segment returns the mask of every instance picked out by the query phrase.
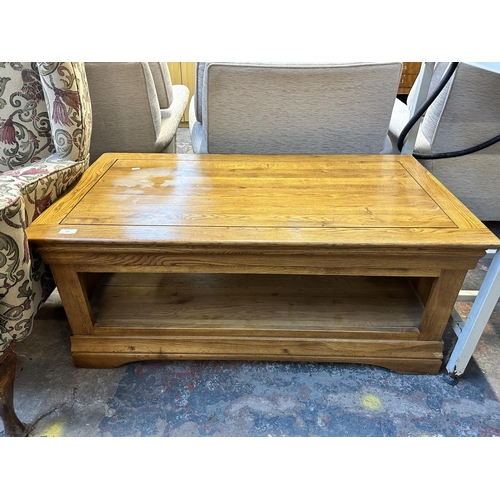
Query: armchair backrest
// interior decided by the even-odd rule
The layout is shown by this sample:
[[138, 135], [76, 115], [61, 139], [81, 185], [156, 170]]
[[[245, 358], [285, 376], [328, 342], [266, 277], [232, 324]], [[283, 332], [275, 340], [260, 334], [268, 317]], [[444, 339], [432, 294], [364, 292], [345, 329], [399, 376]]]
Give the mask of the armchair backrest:
[[[460, 152], [488, 141], [500, 134], [500, 74], [469, 64], [460, 62], [450, 80], [426, 112], [421, 123], [414, 151], [422, 154]], [[497, 143], [475, 153], [442, 159], [420, 160], [422, 164], [456, 196], [482, 221], [495, 221], [500, 219], [499, 193], [500, 189], [500, 143]], [[440, 81], [449, 63], [440, 62], [435, 65], [429, 91], [433, 91]], [[413, 111], [416, 90], [412, 90], [408, 98], [409, 108]]]
[[168, 109], [172, 104], [174, 99], [173, 86], [167, 62], [147, 62], [152, 75], [160, 109]]
[[91, 162], [95, 161], [102, 154], [108, 152], [159, 152], [157, 140], [161, 130], [161, 109], [169, 108], [173, 100], [173, 92], [167, 63], [129, 62], [101, 62], [95, 63], [89, 62], [85, 64], [93, 108], [94, 125], [91, 146]]
[[387, 136], [390, 119], [400, 80], [403, 63], [335, 63], [315, 64], [217, 63], [198, 63], [196, 80], [197, 84], [194, 106], [196, 118], [201, 125], [208, 153], [276, 154], [377, 154], [391, 149]]
[[90, 100], [82, 97], [82, 92], [88, 95], [83, 63], [67, 62], [5, 62], [0, 64], [0, 172], [7, 172], [49, 157], [53, 160], [84, 161], [89, 155], [90, 141], [87, 135], [91, 135], [91, 113]]

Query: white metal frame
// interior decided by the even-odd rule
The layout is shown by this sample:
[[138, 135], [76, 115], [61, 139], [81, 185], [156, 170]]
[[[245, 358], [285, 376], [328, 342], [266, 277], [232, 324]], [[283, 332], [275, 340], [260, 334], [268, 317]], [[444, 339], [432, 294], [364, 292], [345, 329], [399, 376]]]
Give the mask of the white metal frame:
[[475, 300], [464, 324], [456, 311], [454, 311], [450, 323], [458, 338], [447, 363], [446, 368], [449, 374], [455, 376], [459, 376], [463, 374], [469, 362], [495, 306], [500, 298], [500, 251], [496, 250], [492, 262], [475, 299], [466, 295], [458, 298], [464, 300]]

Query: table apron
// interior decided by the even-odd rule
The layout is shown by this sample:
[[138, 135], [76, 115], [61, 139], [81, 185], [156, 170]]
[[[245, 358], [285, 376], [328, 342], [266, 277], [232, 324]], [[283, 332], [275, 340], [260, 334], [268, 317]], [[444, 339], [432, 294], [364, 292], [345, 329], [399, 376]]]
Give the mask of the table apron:
[[254, 253], [247, 251], [168, 251], [100, 251], [96, 248], [93, 252], [71, 251], [59, 251], [53, 248], [37, 247], [44, 261], [49, 265], [72, 266], [79, 272], [102, 272], [135, 273], [139, 272], [160, 273], [232, 273], [337, 275], [438, 276], [443, 269], [474, 269], [478, 260], [486, 252], [480, 251], [465, 254], [450, 253], [394, 252], [390, 251], [368, 252], [339, 250], [327, 253], [295, 253], [287, 251], [258, 251]]

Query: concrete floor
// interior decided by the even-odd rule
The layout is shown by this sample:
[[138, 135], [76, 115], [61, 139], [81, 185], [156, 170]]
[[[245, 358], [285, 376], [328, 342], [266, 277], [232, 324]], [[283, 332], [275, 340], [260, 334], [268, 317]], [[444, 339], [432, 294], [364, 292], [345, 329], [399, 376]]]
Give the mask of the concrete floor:
[[[16, 383], [15, 402], [20, 418], [31, 426], [33, 436], [345, 436], [500, 436], [500, 371], [498, 365], [500, 346], [500, 308], [498, 304], [467, 369], [455, 386], [448, 384], [444, 369], [440, 375], [401, 375], [379, 367], [342, 364], [242, 362], [194, 362], [188, 361], [133, 363], [114, 369], [78, 369], [73, 366], [70, 351], [70, 332], [57, 290], [39, 312], [33, 334], [16, 348], [19, 359]], [[469, 289], [481, 279], [486, 267], [482, 262], [466, 279]], [[450, 329], [445, 336], [446, 349], [450, 348], [455, 338]], [[466, 316], [470, 303], [460, 303], [456, 307]]]
[[[70, 330], [56, 290], [38, 314], [33, 333], [16, 348], [19, 358], [15, 389], [15, 405], [21, 419], [32, 427], [32, 436], [104, 437], [109, 436], [312, 436], [325, 437], [356, 436], [500, 436], [500, 368], [498, 363], [500, 348], [500, 304], [497, 305], [467, 370], [456, 385], [449, 385], [444, 369], [437, 375], [401, 375], [379, 367], [343, 364], [240, 362], [196, 362], [188, 361], [133, 363], [114, 369], [78, 369], [73, 366], [70, 351]], [[464, 288], [477, 289], [487, 269], [488, 261], [484, 260], [467, 277]], [[445, 334], [445, 352], [451, 349], [455, 336], [449, 328]], [[465, 318], [471, 303], [457, 303], [457, 309]], [[500, 222], [490, 225], [499, 236]], [[181, 147], [186, 136], [183, 132], [178, 140]], [[0, 422], [0, 437], [4, 429]]]

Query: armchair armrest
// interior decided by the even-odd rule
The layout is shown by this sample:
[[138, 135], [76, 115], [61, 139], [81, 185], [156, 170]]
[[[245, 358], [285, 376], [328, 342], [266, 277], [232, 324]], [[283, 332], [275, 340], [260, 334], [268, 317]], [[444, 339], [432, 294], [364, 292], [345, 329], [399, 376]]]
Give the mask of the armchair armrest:
[[[395, 154], [399, 154], [399, 150], [397, 148], [397, 144], [399, 136], [410, 119], [410, 108], [398, 99], [397, 99], [394, 106], [389, 126], [388, 134]], [[421, 127], [416, 140], [414, 151], [418, 152], [422, 154], [427, 154], [431, 153], [431, 146], [429, 141], [426, 136], [425, 132]], [[424, 160], [420, 162], [425, 166], [428, 166], [428, 161]]]
[[397, 146], [398, 139], [403, 129], [408, 122], [410, 118], [410, 111], [407, 105], [398, 99], [396, 99], [390, 121], [389, 126], [388, 134], [392, 144], [394, 153], [399, 153]]
[[54, 201], [79, 179], [88, 165], [88, 159], [80, 161], [68, 160], [62, 160], [59, 154], [55, 154], [31, 165], [25, 166], [13, 171], [0, 175], [0, 211], [2, 215], [1, 220], [5, 221], [5, 211], [20, 198], [24, 206], [23, 220], [27, 226]]
[[69, 160], [62, 161], [57, 154], [46, 159], [20, 169], [0, 175], [0, 353], [4, 352], [12, 342], [21, 340], [30, 333], [35, 313], [54, 288], [54, 283], [49, 268], [43, 263], [38, 254], [29, 248], [26, 232], [26, 227], [46, 208], [75, 182], [85, 170], [88, 161], [77, 162]]
[[161, 119], [161, 127], [156, 142], [156, 149], [161, 151], [168, 147], [175, 135], [178, 127], [181, 121], [188, 104], [189, 94], [189, 88], [183, 85], [172, 85], [173, 96], [173, 100], [170, 106], [166, 109], [160, 109]]

